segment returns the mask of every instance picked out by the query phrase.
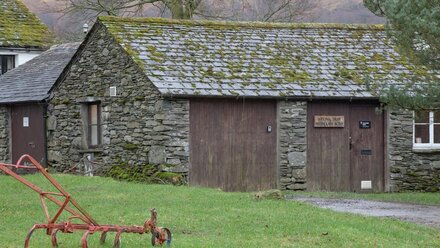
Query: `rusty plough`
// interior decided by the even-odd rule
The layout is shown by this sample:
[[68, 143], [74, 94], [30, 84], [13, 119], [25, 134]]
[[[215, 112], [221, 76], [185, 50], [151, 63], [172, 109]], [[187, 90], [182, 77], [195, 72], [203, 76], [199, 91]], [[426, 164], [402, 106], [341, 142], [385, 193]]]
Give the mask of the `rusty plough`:
[[[157, 217], [157, 213], [155, 209], [151, 209], [151, 217], [145, 221], [144, 226], [103, 225], [96, 222], [87, 211], [84, 210], [61, 186], [35, 159], [28, 155], [23, 155], [16, 164], [8, 164], [0, 163], [0, 169], [13, 177], [39, 194], [42, 206], [47, 222], [43, 224], [35, 224], [30, 230], [26, 237], [24, 247], [28, 247], [31, 236], [36, 229], [45, 229], [47, 235], [51, 236], [52, 246], [57, 248], [58, 244], [56, 236], [58, 232], [67, 233], [72, 233], [76, 231], [84, 231], [81, 242], [83, 248], [88, 248], [87, 240], [89, 235], [96, 233], [101, 233], [100, 243], [104, 243], [108, 232], [115, 232], [114, 248], [121, 247], [120, 237], [122, 233], [135, 233], [139, 234], [152, 233], [151, 243], [153, 246], [166, 244], [170, 245], [172, 236], [169, 228], [156, 227]], [[13, 169], [20, 169], [40, 172], [59, 192], [49, 192], [43, 190], [19, 175]], [[56, 204], [58, 209], [52, 217], [49, 212], [46, 199]], [[61, 214], [66, 211], [71, 214], [66, 221], [58, 221]], [[22, 165], [25, 160], [27, 165]]]

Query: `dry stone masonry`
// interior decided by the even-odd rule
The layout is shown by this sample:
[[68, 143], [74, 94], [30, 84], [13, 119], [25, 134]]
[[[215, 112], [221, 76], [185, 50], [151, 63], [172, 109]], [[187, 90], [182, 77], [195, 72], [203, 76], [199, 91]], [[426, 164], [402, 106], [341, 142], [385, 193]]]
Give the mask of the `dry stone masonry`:
[[306, 153], [307, 145], [306, 140], [307, 106], [307, 102], [281, 101], [278, 103], [279, 111], [279, 165], [280, 169], [279, 186], [281, 189], [296, 190], [306, 190]]
[[0, 161], [3, 162], [10, 162], [9, 157], [9, 134], [8, 129], [9, 131], [9, 125], [8, 123], [9, 119], [8, 108], [3, 106], [0, 106]]
[[391, 111], [389, 121], [389, 129], [388, 156], [390, 172], [390, 191], [419, 190], [435, 192], [440, 191], [440, 151], [417, 151], [412, 149], [413, 129], [413, 114], [409, 111]]
[[[92, 154], [96, 162], [101, 163], [103, 171], [107, 170], [110, 166], [125, 163], [133, 165], [146, 164], [165, 165], [164, 170], [186, 173], [188, 168], [188, 159], [189, 105], [188, 100], [181, 100], [177, 99], [169, 100], [163, 99], [139, 68], [117, 43], [104, 31], [104, 27], [98, 25], [98, 31], [94, 32], [83, 50], [81, 55], [75, 58], [66, 77], [63, 82], [54, 92], [48, 108], [48, 159], [50, 164], [60, 172], [79, 162], [86, 154]], [[88, 149], [84, 133], [84, 102], [100, 101], [101, 107], [102, 146], [95, 149]], [[109, 96], [109, 89], [112, 85], [117, 88], [117, 96]]]

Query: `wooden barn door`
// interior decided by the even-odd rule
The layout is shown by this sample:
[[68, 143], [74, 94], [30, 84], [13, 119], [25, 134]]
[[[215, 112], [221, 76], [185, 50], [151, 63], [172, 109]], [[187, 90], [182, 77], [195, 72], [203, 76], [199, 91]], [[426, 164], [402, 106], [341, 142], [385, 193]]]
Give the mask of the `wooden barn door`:
[[45, 137], [44, 128], [44, 122], [43, 109], [42, 105], [32, 104], [26, 105], [13, 105], [11, 108], [11, 120], [12, 160], [14, 164], [23, 154], [28, 154], [35, 158], [38, 161], [45, 165], [46, 164], [45, 157], [45, 150], [46, 152], [44, 141]]
[[191, 185], [219, 188], [228, 191], [252, 191], [265, 189], [276, 188], [277, 177], [276, 146], [277, 133], [276, 126], [276, 101], [205, 99], [195, 99], [190, 102], [190, 161], [191, 165], [189, 177]]
[[363, 103], [331, 102], [314, 102], [308, 104], [308, 130], [307, 177], [308, 189], [314, 191], [318, 190], [329, 191], [373, 191], [378, 192], [383, 191], [384, 179], [384, 145], [383, 114], [375, 111], [377, 104]]
[[[332, 103], [331, 102], [322, 104], [316, 103], [308, 103], [308, 131], [307, 138], [308, 142], [307, 155], [307, 178], [308, 190], [315, 191], [321, 190], [326, 191], [348, 191], [351, 185], [350, 178], [350, 167], [349, 140], [350, 134], [349, 129], [346, 125], [346, 118], [350, 113], [349, 105], [344, 103]], [[344, 127], [315, 127], [315, 116], [327, 117], [339, 116], [344, 116], [345, 123]]]

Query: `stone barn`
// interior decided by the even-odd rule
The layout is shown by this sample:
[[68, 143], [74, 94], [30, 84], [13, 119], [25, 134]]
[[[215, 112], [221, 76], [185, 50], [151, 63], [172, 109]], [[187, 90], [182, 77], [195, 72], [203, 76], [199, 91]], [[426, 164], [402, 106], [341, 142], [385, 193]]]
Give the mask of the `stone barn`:
[[190, 185], [220, 188], [229, 191], [249, 191], [273, 188], [296, 190], [317, 190], [369, 192], [412, 190], [438, 191], [440, 184], [440, 132], [437, 126], [440, 112], [380, 111], [380, 101], [375, 93], [380, 86], [392, 83], [403, 83], [415, 75], [423, 77], [431, 75], [424, 69], [416, 67], [400, 56], [388, 40], [382, 26], [368, 25], [243, 23], [100, 17], [53, 88], [47, 114], [54, 124], [47, 132], [49, 164], [60, 171], [87, 156], [91, 157], [105, 169], [123, 162], [132, 165], [158, 165], [162, 170], [187, 174]]

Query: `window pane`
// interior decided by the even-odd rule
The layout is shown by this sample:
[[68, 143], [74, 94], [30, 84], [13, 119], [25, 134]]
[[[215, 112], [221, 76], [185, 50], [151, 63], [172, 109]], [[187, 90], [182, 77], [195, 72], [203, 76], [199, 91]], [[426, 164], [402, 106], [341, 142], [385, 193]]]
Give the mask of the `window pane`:
[[7, 56], [6, 59], [6, 64], [7, 70], [10, 70], [14, 68], [14, 56]]
[[429, 111], [419, 111], [415, 113], [415, 123], [429, 123]]
[[434, 125], [434, 143], [440, 143], [440, 125]]
[[440, 123], [440, 111], [434, 111], [434, 123]]
[[98, 126], [96, 125], [92, 125], [90, 128], [90, 145], [94, 146], [98, 145]]
[[415, 138], [414, 143], [429, 143], [429, 125], [415, 125]]
[[89, 112], [90, 116], [90, 124], [98, 124], [98, 106], [94, 104], [95, 105], [90, 105], [89, 108], [90, 114]]
[[2, 55], [4, 56], [0, 56], [0, 75], [5, 73], [9, 70], [13, 69], [15, 66], [15, 56], [7, 55]]

